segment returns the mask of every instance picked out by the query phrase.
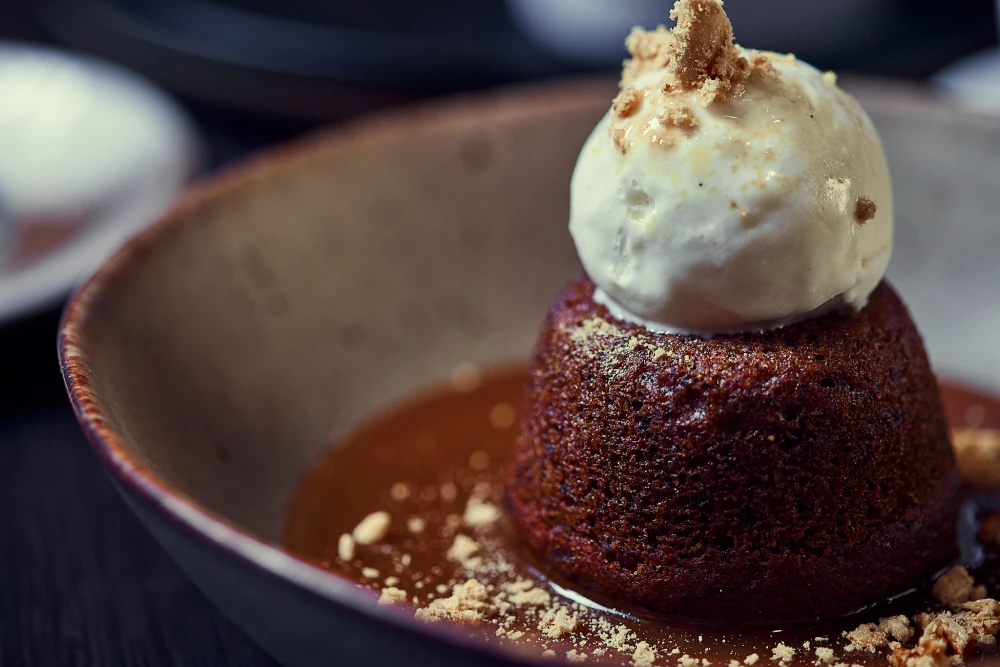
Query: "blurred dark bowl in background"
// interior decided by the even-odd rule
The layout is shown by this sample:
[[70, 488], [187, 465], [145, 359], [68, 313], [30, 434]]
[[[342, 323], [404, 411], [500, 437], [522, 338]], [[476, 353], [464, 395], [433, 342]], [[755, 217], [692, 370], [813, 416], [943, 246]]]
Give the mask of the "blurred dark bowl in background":
[[321, 0], [288, 0], [280, 3], [263, 0], [46, 0], [39, 3], [37, 15], [45, 28], [62, 43], [125, 63], [184, 96], [251, 113], [307, 121], [328, 120], [433, 94], [567, 74], [572, 71], [519, 33], [501, 2], [325, 2]]
[[[430, 95], [515, 82], [614, 70], [623, 55], [621, 23], [667, 21], [671, 3], [667, 0], [456, 0], [342, 2], [332, 0], [6, 0], [24, 4], [45, 35], [65, 45], [98, 54], [131, 67], [186, 98], [240, 113], [309, 123], [340, 118]], [[742, 43], [795, 52], [820, 67], [874, 75], [923, 78], [951, 61], [996, 42], [992, 0], [969, 0], [941, 10], [940, 3], [927, 0], [855, 0], [819, 3], [784, 0], [730, 0], [728, 6]], [[614, 23], [606, 19], [609, 4], [621, 19]]]

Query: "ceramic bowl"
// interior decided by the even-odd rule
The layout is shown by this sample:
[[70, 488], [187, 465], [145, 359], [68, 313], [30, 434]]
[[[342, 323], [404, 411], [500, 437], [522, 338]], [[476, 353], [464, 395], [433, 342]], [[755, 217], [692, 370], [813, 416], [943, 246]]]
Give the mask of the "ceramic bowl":
[[[272, 152], [194, 188], [164, 218], [125, 247], [79, 292], [66, 311], [60, 343], [63, 373], [80, 422], [128, 505], [204, 592], [260, 645], [285, 664], [525, 665], [525, 659], [468, 641], [444, 627], [422, 625], [400, 610], [376, 607], [374, 598], [343, 580], [291, 558], [277, 547], [283, 509], [299, 476], [337, 437], [409, 394], [443, 381], [458, 364], [490, 365], [525, 359], [552, 297], [579, 268], [566, 228], [569, 178], [580, 145], [611, 99], [614, 83], [600, 81], [503, 92], [382, 116]], [[880, 89], [862, 94], [883, 134], [896, 179], [898, 230], [892, 276], [925, 332], [939, 371], [985, 387], [999, 385], [1000, 275], [1000, 229], [994, 213], [1000, 178], [1000, 130], [996, 125]]]

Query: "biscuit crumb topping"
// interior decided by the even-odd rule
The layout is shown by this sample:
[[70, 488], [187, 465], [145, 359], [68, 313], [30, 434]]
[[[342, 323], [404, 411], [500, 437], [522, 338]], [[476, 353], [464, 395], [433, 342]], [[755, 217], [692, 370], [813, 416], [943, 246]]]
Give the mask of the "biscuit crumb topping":
[[881, 618], [879, 622], [879, 630], [889, 637], [898, 642], [907, 642], [914, 636], [914, 630], [910, 626], [910, 621], [906, 616], [900, 615], [896, 616]]
[[340, 559], [344, 561], [350, 561], [354, 559], [355, 553], [355, 542], [351, 534], [344, 534], [339, 537], [337, 552]]
[[354, 542], [361, 545], [370, 545], [383, 539], [388, 533], [391, 521], [390, 516], [386, 511], [377, 511], [367, 515], [353, 530], [352, 535]]
[[635, 650], [632, 655], [633, 667], [652, 667], [657, 656], [657, 652], [644, 641], [638, 643]]
[[[719, 0], [678, 0], [669, 15], [677, 23], [672, 31], [661, 25], [654, 32], [635, 28], [626, 41], [626, 46], [631, 56], [623, 65], [621, 86], [626, 88], [642, 75], [653, 71], [664, 70], [663, 91], [697, 91], [699, 103], [705, 106], [724, 100], [731, 94], [740, 95], [752, 69], [751, 63], [734, 42], [732, 26]], [[628, 108], [625, 102], [637, 101], [635, 93], [630, 93], [623, 101], [624, 108]]]
[[612, 108], [619, 118], [627, 118], [633, 115], [639, 108], [642, 101], [643, 95], [633, 87], [626, 87], [620, 91], [613, 101]]
[[854, 213], [855, 222], [862, 224], [875, 218], [876, 211], [876, 204], [870, 199], [862, 195], [857, 198]]
[[796, 652], [794, 648], [787, 646], [783, 643], [780, 643], [772, 649], [771, 661], [779, 661], [783, 664], [793, 658]]
[[387, 587], [382, 589], [377, 603], [381, 606], [401, 603], [405, 603], [407, 599], [407, 593], [400, 589], [393, 587]]
[[954, 610], [958, 610], [968, 601], [981, 599], [985, 597], [985, 586], [975, 586], [973, 578], [964, 566], [957, 566], [952, 568], [937, 579], [932, 588], [932, 597], [944, 607]]
[[447, 598], [433, 600], [426, 608], [418, 608], [415, 613], [416, 619], [431, 623], [449, 621], [456, 624], [477, 626], [482, 622], [485, 615], [484, 611], [487, 607], [488, 593], [484, 585], [474, 579], [469, 579], [463, 584], [457, 585], [453, 588], [452, 595]]

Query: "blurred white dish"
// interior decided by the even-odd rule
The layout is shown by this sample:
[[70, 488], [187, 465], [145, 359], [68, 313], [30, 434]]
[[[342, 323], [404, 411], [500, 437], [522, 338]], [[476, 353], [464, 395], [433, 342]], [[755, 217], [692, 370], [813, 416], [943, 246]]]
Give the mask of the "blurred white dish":
[[[734, 0], [725, 5], [733, 24], [737, 41], [745, 47], [790, 52], [809, 57], [840, 55], [871, 41], [886, 29], [894, 0], [840, 0], [822, 3], [797, 0]], [[507, 0], [510, 13], [525, 32], [539, 45], [565, 60], [593, 66], [615, 64], [625, 57], [624, 41], [631, 28], [637, 25], [649, 28], [670, 23], [669, 14], [674, 2], [662, 0]]]
[[949, 101], [966, 109], [983, 113], [1000, 114], [1000, 46], [971, 56], [957, 62], [938, 73], [932, 81], [938, 92]]
[[567, 60], [592, 65], [614, 63], [625, 57], [624, 41], [631, 28], [637, 25], [651, 27], [668, 22], [671, 3], [660, 0], [622, 0], [618, 2], [603, 0], [507, 0], [511, 14], [527, 35], [545, 49]]
[[0, 322], [55, 303], [91, 272], [130, 235], [162, 213], [196, 169], [198, 150], [194, 130], [180, 109], [153, 85], [124, 69], [96, 59], [24, 43], [0, 42], [0, 188], [12, 229], [5, 244], [0, 234]]

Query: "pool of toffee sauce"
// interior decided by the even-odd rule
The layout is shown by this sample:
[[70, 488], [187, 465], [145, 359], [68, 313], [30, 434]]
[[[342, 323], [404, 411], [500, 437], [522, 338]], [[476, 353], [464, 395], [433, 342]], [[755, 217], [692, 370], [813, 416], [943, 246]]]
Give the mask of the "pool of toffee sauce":
[[[435, 599], [449, 597], [452, 586], [474, 577], [498, 593], [505, 583], [528, 579], [579, 618], [575, 631], [554, 639], [541, 633], [538, 626], [543, 610], [530, 606], [512, 607], [506, 614], [488, 613], [479, 627], [466, 626], [469, 633], [523, 655], [545, 655], [578, 660], [585, 654], [587, 664], [633, 664], [632, 652], [641, 640], [658, 650], [655, 664], [674, 665], [686, 655], [720, 666], [756, 653], [763, 664], [771, 664], [772, 650], [781, 642], [797, 651], [788, 664], [818, 664], [816, 647], [834, 649], [834, 663], [853, 665], [887, 665], [887, 650], [847, 652], [842, 633], [892, 614], [912, 615], [932, 607], [927, 590], [919, 590], [841, 619], [806, 624], [746, 627], [702, 625], [655, 617], [578, 590], [550, 573], [523, 546], [503, 513], [502, 472], [511, 454], [527, 367], [502, 368], [421, 394], [368, 422], [319, 459], [302, 478], [286, 512], [283, 541], [286, 551], [374, 591], [390, 586], [406, 591], [407, 603], [422, 608]], [[941, 394], [952, 427], [1000, 428], [1000, 400], [944, 383]], [[346, 562], [338, 558], [338, 539], [373, 511], [387, 511], [392, 519], [387, 536], [372, 545], [357, 545], [354, 557]], [[972, 537], [962, 548], [979, 550], [979, 565], [970, 571], [992, 596], [1000, 579], [1000, 549], [977, 545]], [[471, 496], [502, 511], [498, 520], [471, 527], [461, 521]], [[480, 549], [461, 563], [447, 556], [458, 533], [475, 539]], [[969, 662], [1000, 662], [998, 654], [979, 652]]]

